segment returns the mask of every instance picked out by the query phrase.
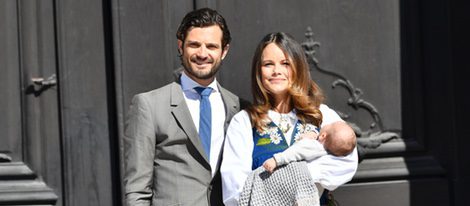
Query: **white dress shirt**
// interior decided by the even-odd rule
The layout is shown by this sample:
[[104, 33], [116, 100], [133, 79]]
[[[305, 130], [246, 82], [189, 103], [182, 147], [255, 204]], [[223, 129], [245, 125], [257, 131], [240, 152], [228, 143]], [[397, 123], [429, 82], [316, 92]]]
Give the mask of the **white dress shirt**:
[[[252, 155], [254, 146], [251, 122], [247, 111], [241, 111], [233, 117], [227, 131], [226, 140], [224, 147], [223, 160], [221, 167], [223, 194], [223, 199], [226, 206], [234, 206], [238, 204], [238, 198], [243, 188], [246, 179], [252, 171]], [[351, 180], [357, 170], [358, 160], [356, 148], [352, 153], [344, 157], [337, 157], [328, 154], [308, 162], [307, 166], [311, 174], [313, 181], [318, 185], [329, 190], [334, 190], [339, 186]], [[322, 126], [338, 121], [342, 121], [335, 111], [325, 105], [321, 105], [320, 109], [323, 115], [323, 121]], [[273, 120], [279, 119], [274, 112], [268, 112], [268, 116]]]
[[[212, 117], [211, 132], [210, 158], [211, 172], [212, 176], [214, 176], [218, 161], [219, 156], [222, 146], [224, 138], [224, 126], [226, 114], [224, 105], [221, 94], [217, 85], [217, 82], [214, 78], [214, 82], [207, 86], [213, 89], [211, 95], [209, 96], [209, 100], [211, 104], [211, 119]], [[194, 87], [204, 87], [199, 84], [191, 79], [182, 71], [181, 80], [181, 84], [186, 102], [196, 129], [199, 132], [200, 95], [194, 89]]]

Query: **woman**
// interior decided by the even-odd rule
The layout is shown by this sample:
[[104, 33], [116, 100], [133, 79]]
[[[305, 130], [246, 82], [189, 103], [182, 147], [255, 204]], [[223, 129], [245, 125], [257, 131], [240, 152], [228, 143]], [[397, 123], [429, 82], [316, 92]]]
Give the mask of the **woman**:
[[[311, 80], [308, 63], [301, 47], [295, 40], [285, 33], [271, 33], [264, 37], [256, 49], [252, 62], [252, 82], [253, 104], [249, 109], [240, 112], [233, 117], [227, 131], [221, 168], [224, 203], [228, 206], [237, 205], [239, 196], [248, 175], [276, 153], [284, 151], [299, 137], [300, 128], [306, 129], [306, 125], [313, 125], [318, 127], [342, 120], [335, 112], [322, 103], [323, 96], [318, 86]], [[307, 163], [307, 166], [313, 180], [321, 190], [325, 189], [332, 190], [351, 180], [357, 168], [357, 152], [355, 148], [352, 153], [344, 157], [336, 157], [332, 155], [326, 155]]]

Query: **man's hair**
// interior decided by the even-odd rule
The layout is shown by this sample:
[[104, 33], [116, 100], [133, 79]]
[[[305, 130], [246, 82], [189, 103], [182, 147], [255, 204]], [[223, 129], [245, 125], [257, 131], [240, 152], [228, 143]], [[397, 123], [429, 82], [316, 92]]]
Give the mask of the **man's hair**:
[[202, 8], [188, 13], [183, 19], [177, 31], [176, 35], [178, 40], [180, 40], [184, 43], [186, 37], [189, 29], [193, 27], [206, 27], [214, 25], [218, 25], [223, 32], [222, 43], [222, 50], [230, 43], [231, 39], [230, 32], [227, 26], [224, 18], [216, 11], [209, 8]]

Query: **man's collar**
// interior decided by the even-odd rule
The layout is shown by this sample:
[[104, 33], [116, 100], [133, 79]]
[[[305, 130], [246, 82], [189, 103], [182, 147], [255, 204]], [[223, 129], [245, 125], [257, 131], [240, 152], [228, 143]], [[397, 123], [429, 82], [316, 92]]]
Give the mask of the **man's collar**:
[[[190, 78], [189, 78], [185, 72], [182, 72], [181, 77], [181, 84], [183, 91], [193, 90], [194, 87], [205, 87], [201, 85]], [[206, 87], [211, 87], [215, 92], [219, 92], [218, 84], [216, 78], [213, 79], [215, 80]]]

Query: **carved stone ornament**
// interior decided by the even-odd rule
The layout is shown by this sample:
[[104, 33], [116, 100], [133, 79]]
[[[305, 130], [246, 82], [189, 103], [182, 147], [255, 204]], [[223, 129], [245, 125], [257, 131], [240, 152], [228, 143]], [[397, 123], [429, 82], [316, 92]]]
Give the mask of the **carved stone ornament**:
[[1, 153], [0, 154], [0, 162], [10, 162], [11, 161], [11, 157], [5, 154]]
[[360, 128], [357, 124], [347, 121], [350, 117], [350, 115], [337, 111], [342, 118], [349, 123], [356, 133], [358, 149], [360, 159], [363, 159], [364, 155], [369, 151], [377, 148], [381, 145], [395, 138], [400, 138], [399, 134], [394, 132], [386, 131], [383, 125], [382, 120], [377, 108], [371, 103], [362, 98], [363, 92], [360, 88], [355, 87], [352, 82], [342, 75], [336, 72], [327, 70], [320, 67], [318, 59], [315, 57], [316, 51], [320, 46], [320, 43], [313, 39], [313, 33], [311, 28], [308, 26], [305, 34], [306, 40], [301, 44], [305, 52], [311, 70], [315, 69], [320, 72], [333, 77], [336, 78], [331, 85], [333, 89], [339, 86], [347, 90], [350, 95], [346, 103], [355, 110], [364, 109], [370, 114], [372, 122], [370, 124], [369, 128], [365, 129]]

